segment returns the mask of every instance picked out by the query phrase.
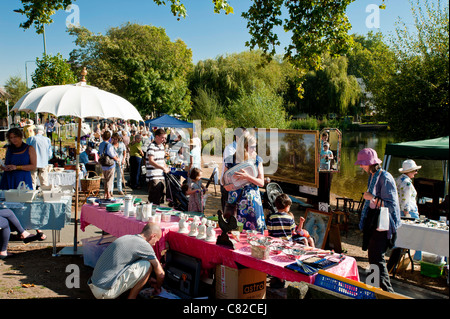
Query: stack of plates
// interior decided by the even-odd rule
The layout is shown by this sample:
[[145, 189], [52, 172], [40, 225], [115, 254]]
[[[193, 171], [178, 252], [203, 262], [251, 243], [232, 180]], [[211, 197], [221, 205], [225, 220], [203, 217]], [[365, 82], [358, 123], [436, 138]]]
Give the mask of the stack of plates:
[[109, 212], [118, 212], [120, 209], [122, 205], [122, 203], [116, 203], [114, 204], [110, 204], [106, 206], [106, 210]]

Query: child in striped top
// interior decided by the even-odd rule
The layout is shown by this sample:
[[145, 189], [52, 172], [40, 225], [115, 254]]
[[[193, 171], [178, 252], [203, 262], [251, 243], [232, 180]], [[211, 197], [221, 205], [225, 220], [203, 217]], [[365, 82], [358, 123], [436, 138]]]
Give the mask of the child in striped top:
[[296, 227], [293, 214], [289, 211], [292, 204], [292, 201], [287, 194], [280, 194], [275, 200], [274, 204], [277, 210], [277, 212], [270, 214], [267, 219], [266, 224], [269, 234], [269, 236], [280, 238], [287, 240], [291, 239]]

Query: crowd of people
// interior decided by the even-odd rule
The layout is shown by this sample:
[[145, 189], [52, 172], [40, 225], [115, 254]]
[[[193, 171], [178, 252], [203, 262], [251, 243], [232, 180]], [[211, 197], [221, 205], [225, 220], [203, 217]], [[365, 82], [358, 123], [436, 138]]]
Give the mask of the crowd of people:
[[[203, 197], [206, 191], [201, 181], [202, 176], [200, 150], [200, 140], [195, 136], [184, 144], [182, 131], [159, 128], [139, 127], [124, 121], [98, 123], [90, 133], [81, 138], [82, 150], [80, 161], [85, 172], [88, 163], [99, 163], [102, 170], [105, 199], [113, 198], [115, 187], [121, 196], [126, 182], [133, 189], [139, 189], [144, 185], [148, 185], [148, 201], [158, 205], [164, 203], [165, 187], [164, 173], [170, 172], [167, 160], [169, 146], [176, 148], [176, 156], [172, 160], [174, 164], [184, 163], [187, 173], [185, 194], [189, 196], [189, 211], [204, 211]], [[364, 194], [365, 204], [361, 213], [360, 228], [364, 234], [363, 250], [368, 250], [369, 262], [378, 266], [381, 286], [384, 290], [392, 291], [384, 257], [387, 249], [393, 247], [401, 216], [418, 218], [417, 201], [412, 179], [421, 167], [411, 160], [405, 161], [399, 171], [402, 175], [395, 181], [390, 173], [380, 168], [381, 161], [373, 149], [367, 148], [360, 151], [355, 165], [359, 165], [369, 175], [368, 188]], [[308, 232], [303, 228], [304, 218], [300, 218], [297, 225], [290, 209], [292, 202], [288, 195], [282, 194], [275, 199], [276, 212], [265, 216], [259, 188], [264, 186], [265, 180], [261, 157], [257, 153], [257, 140], [244, 128], [239, 128], [233, 143], [226, 146], [223, 155], [222, 178], [227, 171], [243, 162], [250, 163], [255, 166], [255, 176], [244, 170], [235, 171], [234, 175], [235, 181], [245, 181], [237, 190], [229, 185], [221, 185], [222, 211], [231, 207], [234, 214], [245, 230], [268, 231], [270, 236], [299, 241], [313, 247], [314, 242]], [[92, 278], [91, 289], [97, 298], [117, 297], [124, 290], [132, 288], [131, 298], [136, 296], [134, 287], [139, 288], [148, 280], [152, 270], [156, 273], [156, 286], [160, 285], [163, 273], [151, 247], [161, 236], [161, 230], [150, 225], [145, 228], [141, 234], [117, 240], [101, 258]], [[48, 163], [52, 156], [51, 139], [47, 135], [50, 125], [36, 125], [33, 132], [27, 131], [28, 137], [25, 142], [23, 130], [16, 128], [10, 129], [7, 134], [8, 143], [5, 160], [0, 167], [3, 172], [0, 184], [2, 190], [14, 189], [24, 180], [29, 189], [37, 189], [37, 179], [41, 185], [48, 185]], [[11, 230], [17, 231], [24, 242], [46, 239], [39, 229], [34, 236], [24, 230], [10, 209], [1, 209], [0, 214], [0, 258], [8, 257], [7, 246]], [[388, 207], [390, 216], [389, 230], [381, 231], [375, 229], [371, 213], [378, 205]], [[145, 169], [145, 183], [141, 181], [142, 169]], [[125, 181], [125, 170], [129, 171], [129, 180]], [[326, 153], [328, 144], [324, 141], [323, 146]], [[115, 263], [112, 270], [111, 259]], [[143, 240], [136, 241], [137, 236]], [[136, 266], [129, 267], [130, 263]]]

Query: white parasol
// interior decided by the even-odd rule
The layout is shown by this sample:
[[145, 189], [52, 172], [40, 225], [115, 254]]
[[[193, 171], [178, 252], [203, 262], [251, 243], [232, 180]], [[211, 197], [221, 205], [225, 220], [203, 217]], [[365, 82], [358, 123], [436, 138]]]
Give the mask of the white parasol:
[[121, 119], [128, 120], [143, 121], [142, 117], [134, 106], [122, 97], [99, 89], [95, 87], [87, 85], [85, 77], [87, 72], [85, 67], [82, 73], [82, 80], [76, 84], [51, 86], [42, 87], [34, 89], [26, 93], [14, 106], [11, 111], [19, 112], [48, 113], [55, 115], [56, 117], [63, 116], [72, 116], [78, 118], [78, 127], [76, 155], [76, 191], [74, 244], [73, 251], [69, 254], [79, 254], [77, 247], [77, 221], [78, 217], [79, 173], [78, 174], [82, 120], [86, 118], [105, 119]]

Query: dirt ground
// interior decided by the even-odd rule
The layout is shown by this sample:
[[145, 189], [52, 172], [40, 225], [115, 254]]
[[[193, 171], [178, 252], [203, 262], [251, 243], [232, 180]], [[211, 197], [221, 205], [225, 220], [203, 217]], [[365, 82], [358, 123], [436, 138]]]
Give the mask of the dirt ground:
[[[52, 257], [52, 248], [36, 244], [24, 245], [20, 244], [9, 247], [9, 252], [15, 255], [5, 260], [0, 260], [0, 299], [66, 298], [73, 299], [94, 299], [86, 283], [91, 275], [93, 269], [83, 264], [83, 258], [79, 256], [66, 256]], [[341, 244], [345, 254], [355, 258], [359, 268], [364, 269], [368, 268], [367, 252], [361, 251], [362, 234], [357, 228], [357, 216], [352, 214], [348, 234], [341, 232]], [[420, 275], [420, 266], [416, 264], [414, 272], [411, 272], [410, 266], [405, 270], [400, 271], [396, 276], [397, 280], [449, 296], [449, 291], [445, 276], [434, 279]], [[215, 215], [220, 204], [220, 188], [216, 186], [217, 194], [214, 190], [214, 186], [210, 185], [208, 191], [210, 195], [208, 199], [205, 215]], [[295, 203], [292, 208], [296, 221], [306, 212]], [[80, 287], [72, 287], [77, 280], [72, 280], [75, 275], [79, 275]], [[332, 194], [331, 199], [331, 207], [335, 207], [336, 195]], [[204, 168], [204, 176], [209, 176], [212, 168]]]

